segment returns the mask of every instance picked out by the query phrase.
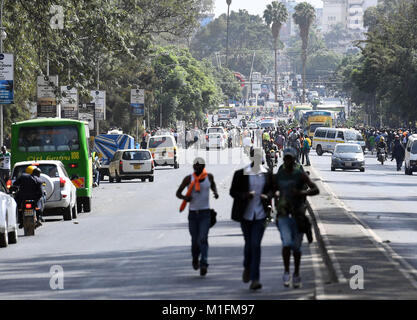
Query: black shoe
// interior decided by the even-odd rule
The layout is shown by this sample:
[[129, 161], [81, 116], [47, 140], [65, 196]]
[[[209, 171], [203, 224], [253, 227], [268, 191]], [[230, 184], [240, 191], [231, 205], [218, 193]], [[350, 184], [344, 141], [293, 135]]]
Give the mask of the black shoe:
[[42, 223], [38, 220], [37, 222], [36, 220], [35, 228], [42, 226]]
[[193, 259], [192, 264], [194, 270], [198, 270], [199, 268], [199, 263], [198, 259]]
[[207, 266], [201, 266], [200, 269], [200, 274], [201, 276], [205, 276], [207, 273]]
[[242, 276], [242, 280], [244, 283], [248, 283], [250, 280], [250, 269], [248, 268], [244, 268], [244, 270]]
[[262, 284], [260, 283], [258, 282], [260, 281], [255, 280], [253, 281], [252, 282], [250, 286], [250, 290], [257, 290], [262, 288]]

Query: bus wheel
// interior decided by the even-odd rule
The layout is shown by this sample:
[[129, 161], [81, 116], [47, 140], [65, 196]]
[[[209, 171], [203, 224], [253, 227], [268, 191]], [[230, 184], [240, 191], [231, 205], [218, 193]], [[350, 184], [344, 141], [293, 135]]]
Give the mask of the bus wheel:
[[316, 152], [318, 156], [320, 156], [324, 153], [323, 152], [321, 145], [318, 145], [316, 148]]
[[77, 212], [80, 213], [82, 212], [82, 198], [77, 198], [77, 202], [76, 204], [77, 208]]
[[90, 212], [91, 210], [91, 197], [84, 197], [83, 205], [84, 211], [85, 212]]

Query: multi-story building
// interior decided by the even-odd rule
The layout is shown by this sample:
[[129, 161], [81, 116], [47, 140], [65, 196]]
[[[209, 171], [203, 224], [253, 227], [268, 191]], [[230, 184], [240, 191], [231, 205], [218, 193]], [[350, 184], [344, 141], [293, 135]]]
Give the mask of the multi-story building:
[[328, 32], [331, 28], [331, 26], [336, 24], [341, 23], [349, 30], [355, 32], [364, 32], [365, 30], [363, 24], [363, 17], [365, 10], [371, 6], [375, 6], [378, 4], [378, 0], [323, 0], [323, 29], [322, 27], [324, 33]]

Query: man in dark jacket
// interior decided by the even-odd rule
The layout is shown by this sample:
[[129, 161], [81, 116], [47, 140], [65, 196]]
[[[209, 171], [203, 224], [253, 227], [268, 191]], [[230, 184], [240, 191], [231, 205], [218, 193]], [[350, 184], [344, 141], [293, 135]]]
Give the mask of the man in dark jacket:
[[392, 152], [392, 156], [391, 161], [395, 158], [397, 166], [397, 171], [400, 171], [404, 160], [405, 154], [405, 150], [400, 141], [400, 138], [397, 134], [395, 137], [394, 144]]
[[[20, 187], [16, 195], [16, 201], [19, 208], [21, 207], [23, 201], [28, 200], [32, 200], [36, 201], [38, 206], [39, 210], [37, 210], [37, 226], [43, 225], [39, 222], [42, 220], [42, 216], [43, 208], [44, 201], [40, 201], [44, 195], [43, 183], [39, 178], [41, 173], [40, 169], [34, 166], [28, 166], [25, 172], [15, 181], [14, 186]], [[19, 228], [23, 228], [23, 218], [22, 213], [19, 209], [18, 222], [19, 220]]]
[[262, 289], [262, 285], [259, 281], [260, 277], [261, 243], [266, 226], [266, 221], [270, 214], [270, 208], [272, 192], [272, 185], [271, 176], [266, 169], [262, 165], [263, 152], [262, 148], [252, 148], [250, 154], [251, 164], [246, 167], [235, 172], [230, 191], [230, 195], [234, 200], [232, 210], [232, 220], [240, 222], [245, 241], [244, 250], [244, 260], [243, 264], [244, 268], [242, 279], [244, 283], [251, 281], [250, 290]]

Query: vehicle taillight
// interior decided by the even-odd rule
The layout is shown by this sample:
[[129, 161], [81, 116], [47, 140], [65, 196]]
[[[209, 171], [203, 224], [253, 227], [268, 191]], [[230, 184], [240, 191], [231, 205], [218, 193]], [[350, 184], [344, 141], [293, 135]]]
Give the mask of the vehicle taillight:
[[207, 136], [206, 134], [206, 140], [210, 139], [209, 138], [208, 134]]
[[69, 168], [77, 168], [78, 166], [78, 164], [76, 163], [71, 163], [70, 165], [69, 163]]
[[65, 186], [66, 182], [66, 180], [61, 177], [60, 178], [60, 187], [63, 188]]
[[26, 203], [25, 206], [26, 209], [32, 209], [32, 204], [30, 203]]
[[153, 170], [154, 168], [154, 161], [152, 159], [151, 166]]
[[119, 162], [119, 171], [122, 172], [123, 170], [123, 162], [121, 159]]
[[12, 185], [12, 181], [10, 179], [6, 182], [6, 186], [9, 190]]

